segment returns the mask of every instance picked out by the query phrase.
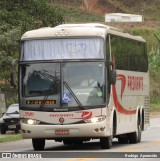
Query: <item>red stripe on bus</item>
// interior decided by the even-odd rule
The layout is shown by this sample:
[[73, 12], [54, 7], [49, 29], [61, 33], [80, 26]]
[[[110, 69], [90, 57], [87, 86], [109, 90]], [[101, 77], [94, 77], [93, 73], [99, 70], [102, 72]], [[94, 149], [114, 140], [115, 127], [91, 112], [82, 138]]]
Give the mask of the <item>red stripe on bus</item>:
[[[128, 110], [123, 107], [120, 103], [117, 96], [116, 86], [114, 85], [112, 85], [113, 98], [115, 106], [118, 112], [128, 115], [131, 115], [136, 113], [136, 110]], [[126, 83], [126, 79], [124, 75], [120, 74], [116, 75], [118, 76], [118, 79], [122, 81], [121, 96], [121, 100], [122, 98], [122, 97], [125, 87]]]

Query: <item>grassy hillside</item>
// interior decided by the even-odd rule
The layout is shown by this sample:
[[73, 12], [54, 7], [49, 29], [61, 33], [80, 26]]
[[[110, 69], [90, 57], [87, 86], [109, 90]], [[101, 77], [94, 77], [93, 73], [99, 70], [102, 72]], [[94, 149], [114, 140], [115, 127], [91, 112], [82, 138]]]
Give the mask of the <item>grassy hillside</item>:
[[81, 9], [78, 7], [71, 6], [67, 6], [55, 5], [58, 10], [61, 11], [62, 14], [65, 20], [65, 23], [70, 23], [85, 22], [103, 22], [104, 20], [104, 16], [101, 15], [96, 13], [92, 13]]
[[65, 8], [69, 6], [71, 6], [75, 8], [78, 8], [84, 11], [85, 9], [86, 11], [88, 10], [92, 13], [97, 13], [101, 15], [102, 17], [106, 13], [119, 12], [126, 13], [139, 14], [143, 14], [145, 19], [146, 20], [151, 21], [160, 20], [159, 16], [160, 14], [160, 1], [158, 0], [87, 0], [88, 2], [88, 8], [86, 5], [85, 0], [48, 0], [48, 2], [53, 4], [57, 4]]

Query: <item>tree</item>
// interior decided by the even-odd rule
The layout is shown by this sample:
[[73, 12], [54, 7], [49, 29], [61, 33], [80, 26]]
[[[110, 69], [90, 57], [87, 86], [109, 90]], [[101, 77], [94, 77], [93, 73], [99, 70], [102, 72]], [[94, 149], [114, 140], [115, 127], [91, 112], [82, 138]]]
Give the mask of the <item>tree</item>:
[[150, 88], [151, 92], [151, 102], [157, 103], [155, 102], [160, 102], [159, 100], [160, 94], [160, 89], [159, 91], [160, 87], [159, 83], [160, 81], [160, 29], [159, 27], [155, 33], [154, 32], [155, 37], [157, 40], [157, 45], [149, 54], [149, 62], [150, 78], [151, 84]]
[[157, 44], [156, 48], [152, 50], [149, 54], [149, 64], [150, 70], [153, 72], [151, 73], [155, 73], [155, 75], [159, 75], [160, 73], [160, 29], [159, 27], [155, 33], [154, 32], [155, 37], [157, 40]]
[[12, 65], [12, 61], [16, 58], [18, 58], [19, 53], [20, 49], [20, 45], [19, 41], [21, 36], [25, 31], [30, 30], [37, 28], [49, 26], [55, 26], [64, 22], [63, 17], [59, 11], [54, 7], [50, 5], [44, 0], [0, 0], [0, 25], [1, 23], [0, 30], [0, 78], [9, 82], [10, 80], [10, 72], [13, 67]]

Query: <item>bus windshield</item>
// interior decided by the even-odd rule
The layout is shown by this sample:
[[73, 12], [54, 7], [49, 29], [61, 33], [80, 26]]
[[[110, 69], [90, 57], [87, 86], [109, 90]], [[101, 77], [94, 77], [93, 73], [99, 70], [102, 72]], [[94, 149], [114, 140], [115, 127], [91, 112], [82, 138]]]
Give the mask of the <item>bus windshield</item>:
[[62, 87], [63, 85], [62, 92], [62, 100], [64, 104], [67, 103], [69, 107], [70, 106], [76, 106], [77, 104], [72, 94], [68, 89], [64, 83], [65, 81], [69, 87], [72, 91], [78, 100], [82, 105], [83, 106], [88, 106], [101, 105], [105, 103], [104, 81], [105, 78], [104, 73], [104, 63], [98, 62], [77, 62], [75, 63], [63, 63], [62, 69], [62, 73], [63, 79], [62, 77], [63, 82]]
[[105, 84], [105, 78], [104, 69], [105, 67], [104, 62], [68, 62], [64, 63], [40, 63], [24, 65], [22, 67], [22, 75], [23, 93], [23, 97], [27, 98], [28, 97], [34, 99], [42, 100], [46, 95], [48, 99], [52, 98], [55, 102], [54, 107], [74, 107], [79, 106], [80, 103], [83, 106], [92, 106], [101, 105], [105, 104], [105, 92], [104, 88]]
[[23, 66], [22, 71], [23, 83], [22, 81], [23, 87], [23, 96], [27, 97], [38, 96], [51, 95], [60, 93], [60, 87], [59, 83], [60, 75], [60, 64], [56, 63], [42, 63], [40, 64], [32, 64]]

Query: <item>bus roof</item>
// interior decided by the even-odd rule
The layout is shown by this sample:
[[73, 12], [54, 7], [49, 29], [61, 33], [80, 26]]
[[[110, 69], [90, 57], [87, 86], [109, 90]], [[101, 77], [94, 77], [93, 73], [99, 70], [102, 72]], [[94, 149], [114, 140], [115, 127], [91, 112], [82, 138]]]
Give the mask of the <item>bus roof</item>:
[[127, 33], [125, 33], [121, 30], [117, 28], [111, 26], [98, 23], [86, 23], [84, 24], [65, 24], [59, 25], [55, 27], [51, 28], [52, 27], [47, 27], [34, 30], [28, 31], [25, 33], [23, 35], [21, 39], [22, 40], [42, 39], [53, 38], [62, 38], [75, 37], [79, 37], [83, 36], [88, 37], [95, 37], [97, 36], [105, 38], [108, 33], [124, 37], [137, 40], [146, 42], [145, 41], [142, 37], [138, 36], [134, 36]]

